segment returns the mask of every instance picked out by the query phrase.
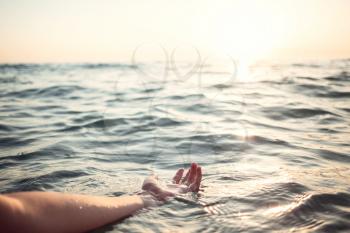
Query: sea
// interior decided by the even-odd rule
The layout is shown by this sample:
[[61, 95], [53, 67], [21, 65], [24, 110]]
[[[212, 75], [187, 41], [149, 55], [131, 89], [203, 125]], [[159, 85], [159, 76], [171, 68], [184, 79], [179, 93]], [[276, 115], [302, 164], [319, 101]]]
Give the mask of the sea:
[[133, 62], [118, 63], [0, 64], [0, 193], [23, 191], [49, 191], [108, 196], [132, 195], [140, 190], [144, 178], [151, 174], [157, 174], [161, 183], [165, 185], [169, 182], [177, 169], [186, 168], [194, 161], [203, 168], [203, 178], [200, 192], [183, 194], [156, 207], [142, 210], [128, 218], [95, 230], [94, 232], [350, 232], [350, 59], [337, 59], [301, 61], [261, 61], [245, 66], [233, 59], [225, 64], [203, 61], [195, 63], [161, 61], [137, 63]]

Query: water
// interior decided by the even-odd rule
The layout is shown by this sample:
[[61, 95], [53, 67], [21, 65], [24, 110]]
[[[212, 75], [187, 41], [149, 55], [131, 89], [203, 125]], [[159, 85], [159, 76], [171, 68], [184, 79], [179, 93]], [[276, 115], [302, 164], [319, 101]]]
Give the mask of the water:
[[176, 169], [187, 166], [194, 160], [202, 165], [204, 173], [203, 190], [198, 196], [189, 194], [171, 201], [158, 208], [144, 211], [119, 223], [100, 228], [97, 232], [272, 232], [337, 232], [350, 231], [350, 59], [296, 63], [261, 63], [251, 67], [249, 75], [236, 65], [237, 72], [212, 65], [192, 68], [185, 63], [174, 67], [166, 67], [161, 63], [131, 65], [127, 64], [51, 64], [29, 65], [0, 65], [1, 92], [0, 97], [1, 112], [0, 133], [0, 192], [32, 190], [44, 190], [113, 196], [133, 193], [139, 190], [145, 176], [155, 171], [163, 181], [170, 178]]

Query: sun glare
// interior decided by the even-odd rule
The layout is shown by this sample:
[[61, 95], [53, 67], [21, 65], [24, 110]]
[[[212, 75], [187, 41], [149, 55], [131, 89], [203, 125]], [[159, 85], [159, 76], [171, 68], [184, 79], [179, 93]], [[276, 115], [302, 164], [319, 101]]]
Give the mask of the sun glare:
[[[218, 5], [207, 3], [208, 25], [202, 32], [207, 35], [201, 38], [206, 38], [207, 44], [215, 53], [228, 55], [237, 61], [237, 79], [240, 81], [251, 81], [252, 78], [249, 72], [249, 67], [258, 60], [273, 57], [275, 50], [288, 44], [290, 39], [286, 37], [285, 24], [290, 23], [287, 16], [282, 14], [280, 8], [284, 6], [265, 1], [232, 1], [228, 2], [222, 2]], [[202, 23], [197, 21], [198, 25]]]
[[213, 30], [213, 43], [218, 50], [231, 54], [231, 55], [244, 60], [245, 62], [260, 58], [269, 56], [273, 51], [274, 48], [279, 46], [283, 42], [282, 38], [283, 32], [282, 22], [280, 16], [274, 13], [274, 9], [266, 7], [257, 1], [252, 4], [246, 1], [240, 1], [235, 4], [227, 5], [223, 5], [215, 11], [215, 16], [214, 14], [211, 27]]

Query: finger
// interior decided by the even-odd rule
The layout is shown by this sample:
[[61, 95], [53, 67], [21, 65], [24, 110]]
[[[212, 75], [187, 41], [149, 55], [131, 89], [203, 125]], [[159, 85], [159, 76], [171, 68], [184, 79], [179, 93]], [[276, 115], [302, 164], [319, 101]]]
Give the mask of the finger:
[[199, 191], [200, 183], [201, 185], [202, 175], [202, 171], [201, 167], [198, 167], [197, 170], [197, 176], [195, 181], [195, 185], [196, 189], [195, 191], [197, 192]]
[[197, 164], [195, 163], [193, 163], [191, 167], [191, 171], [189, 175], [187, 183], [188, 185], [192, 184], [195, 180], [197, 172]]
[[182, 168], [178, 170], [173, 178], [173, 183], [178, 184], [179, 184], [180, 181], [183, 175], [184, 171], [184, 169]]
[[189, 169], [184, 177], [181, 182], [182, 183], [186, 183], [186, 182], [188, 179], [190, 173], [190, 169]]
[[188, 184], [188, 181], [191, 174], [196, 167], [197, 165], [196, 163], [192, 163], [187, 173], [186, 174], [186, 175], [182, 181], [182, 183], [187, 184]]
[[202, 172], [201, 167], [198, 166], [196, 170], [196, 176], [194, 182], [189, 186], [189, 190], [193, 192], [198, 192], [199, 190], [200, 185], [202, 178]]
[[181, 183], [186, 183], [188, 179], [189, 175], [191, 171], [192, 165], [191, 166], [188, 170], [186, 174]]

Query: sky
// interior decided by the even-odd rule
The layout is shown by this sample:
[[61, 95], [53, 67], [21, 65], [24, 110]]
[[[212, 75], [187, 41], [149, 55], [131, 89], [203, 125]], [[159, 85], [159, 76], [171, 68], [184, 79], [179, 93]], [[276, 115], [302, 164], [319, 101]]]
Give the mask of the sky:
[[180, 0], [176, 1], [154, 0], [143, 1], [139, 0], [23, 0], [0, 0], [0, 63], [41, 62], [112, 62], [129, 61], [134, 55], [146, 60], [161, 60], [174, 53], [180, 59], [185, 60], [197, 54], [227, 54], [233, 57], [253, 58], [346, 58], [350, 57], [350, 0], [218, 0], [214, 1], [206, 0]]

